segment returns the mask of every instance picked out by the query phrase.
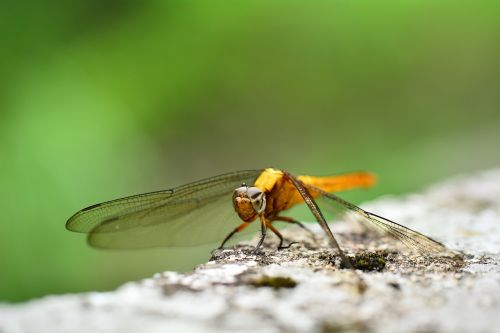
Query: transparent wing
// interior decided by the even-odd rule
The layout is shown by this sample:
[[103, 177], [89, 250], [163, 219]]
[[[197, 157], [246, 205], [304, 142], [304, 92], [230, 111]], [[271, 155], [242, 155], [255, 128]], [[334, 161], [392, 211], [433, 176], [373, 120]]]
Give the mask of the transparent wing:
[[321, 190], [315, 187], [307, 186], [311, 190], [320, 192], [322, 200], [332, 206], [336, 211], [336, 215], [341, 214], [349, 218], [359, 221], [365, 225], [382, 233], [387, 234], [398, 240], [409, 248], [423, 254], [434, 253], [442, 253], [447, 252], [446, 246], [416, 231], [373, 213], [368, 212], [353, 204], [344, 200], [336, 195]]
[[78, 212], [71, 217], [66, 224], [66, 228], [72, 231], [88, 233], [88, 241], [90, 245], [100, 248], [129, 249], [158, 247], [163, 246], [191, 246], [220, 241], [241, 222], [234, 211], [231, 200], [233, 190], [243, 183], [252, 184], [258, 176], [262, 170], [249, 170], [230, 173], [206, 179], [168, 190], [137, 195], [114, 200], [90, 206]]

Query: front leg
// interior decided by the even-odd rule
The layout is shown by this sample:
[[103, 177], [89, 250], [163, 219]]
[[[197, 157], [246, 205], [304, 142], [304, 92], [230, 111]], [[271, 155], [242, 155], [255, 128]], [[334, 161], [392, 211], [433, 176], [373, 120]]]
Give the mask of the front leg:
[[266, 236], [267, 226], [267, 222], [264, 216], [261, 214], [259, 216], [261, 223], [261, 237], [257, 245], [253, 251], [252, 250], [252, 254], [256, 254], [256, 253], [261, 246]]
[[218, 248], [219, 250], [223, 248], [226, 242], [233, 236], [237, 233], [240, 232], [246, 228], [249, 224], [250, 223], [244, 222], [242, 224], [237, 227], [231, 232], [229, 233]]

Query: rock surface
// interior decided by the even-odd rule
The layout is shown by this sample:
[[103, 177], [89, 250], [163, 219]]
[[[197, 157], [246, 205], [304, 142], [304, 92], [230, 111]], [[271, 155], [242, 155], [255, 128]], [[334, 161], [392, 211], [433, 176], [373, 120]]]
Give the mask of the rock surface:
[[384, 198], [362, 206], [367, 210], [389, 217], [438, 240], [463, 255], [425, 257], [407, 252], [391, 239], [380, 237], [352, 223], [334, 223], [332, 228], [342, 246], [360, 269], [354, 271], [339, 268], [339, 260], [327, 245], [319, 226], [310, 224], [313, 236], [296, 226], [283, 230], [285, 238], [300, 242], [285, 250], [276, 251], [277, 240], [269, 236], [261, 254], [251, 255], [251, 242], [241, 243], [233, 248], [215, 252], [211, 261], [186, 274], [163, 272], [143, 281], [126, 283], [115, 291], [46, 297], [19, 305], [0, 304], [0, 332], [250, 332], [498, 332], [500, 323], [500, 169], [455, 178], [432, 187], [421, 193], [397, 198]]

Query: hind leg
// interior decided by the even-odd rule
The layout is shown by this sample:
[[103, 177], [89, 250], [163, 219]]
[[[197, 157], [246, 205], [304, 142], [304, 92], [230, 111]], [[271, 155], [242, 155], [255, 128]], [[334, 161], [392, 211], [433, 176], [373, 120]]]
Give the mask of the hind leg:
[[267, 226], [280, 240], [279, 247], [278, 245], [278, 250], [289, 248], [292, 245], [297, 243], [299, 242], [290, 242], [287, 246], [283, 246], [283, 243], [284, 239], [282, 235], [272, 224], [272, 222], [268, 222], [267, 225]]
[[233, 236], [237, 233], [240, 232], [246, 228], [249, 224], [250, 223], [244, 222], [233, 230], [233, 231], [228, 234], [221, 244], [218, 249], [223, 249], [224, 246], [227, 241]]
[[281, 216], [276, 216], [272, 218], [273, 223], [275, 221], [279, 221], [297, 225], [308, 232], [314, 239], [314, 233], [309, 229], [302, 223], [292, 218]]

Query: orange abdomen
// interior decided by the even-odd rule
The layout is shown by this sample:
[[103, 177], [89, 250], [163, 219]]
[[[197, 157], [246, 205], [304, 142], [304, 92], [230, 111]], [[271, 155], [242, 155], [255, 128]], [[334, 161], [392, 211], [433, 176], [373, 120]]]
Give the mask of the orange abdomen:
[[373, 186], [376, 182], [376, 178], [373, 174], [366, 172], [357, 172], [353, 173], [339, 175], [327, 177], [299, 176], [297, 178], [307, 185], [311, 185], [319, 188], [325, 191], [330, 192], [336, 192], [359, 188], [364, 188]]

